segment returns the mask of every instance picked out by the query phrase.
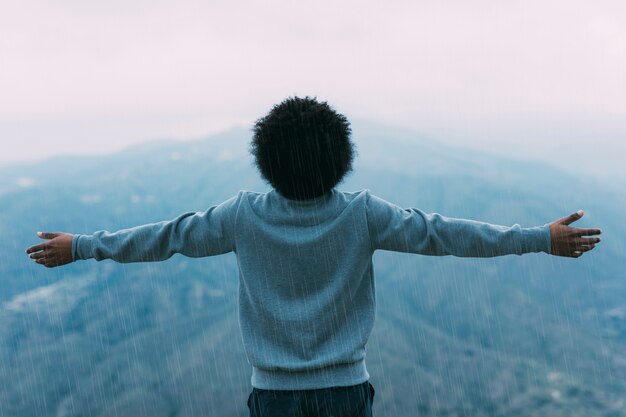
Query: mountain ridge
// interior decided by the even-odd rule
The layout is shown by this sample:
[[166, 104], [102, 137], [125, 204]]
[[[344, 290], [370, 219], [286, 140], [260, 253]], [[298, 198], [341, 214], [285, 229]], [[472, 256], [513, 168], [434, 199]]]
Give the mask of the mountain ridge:
[[[582, 206], [589, 211], [579, 224], [599, 226], [604, 230], [602, 246], [577, 261], [532, 254], [489, 259], [432, 258], [380, 252], [374, 255], [378, 302], [376, 327], [368, 345], [368, 367], [377, 391], [375, 413], [390, 416], [421, 415], [523, 415], [586, 416], [623, 415], [626, 371], [626, 319], [618, 314], [626, 297], [622, 251], [626, 246], [624, 225], [615, 220], [622, 207], [612, 191], [551, 168], [497, 159], [491, 155], [469, 154], [433, 143], [393, 142], [388, 128], [378, 133], [373, 128], [355, 135], [359, 149], [354, 172], [339, 188], [366, 189], [399, 204], [502, 224], [517, 222], [527, 226], [541, 224]], [[22, 251], [36, 240], [35, 230], [87, 233], [100, 229], [115, 229], [172, 218], [184, 211], [203, 210], [232, 196], [239, 189], [269, 190], [255, 172], [242, 130], [223, 137], [220, 143], [182, 142], [100, 157], [74, 166], [70, 157], [45, 176], [50, 164], [42, 165], [29, 186], [16, 186], [0, 196], [0, 242], [2, 289], [0, 305], [0, 415], [178, 415], [247, 415], [245, 400], [251, 387], [236, 320], [237, 269], [234, 255], [194, 260], [177, 255], [165, 263], [141, 264], [84, 261], [51, 270], [33, 264]], [[0, 180], [0, 188], [26, 175], [18, 170]]]

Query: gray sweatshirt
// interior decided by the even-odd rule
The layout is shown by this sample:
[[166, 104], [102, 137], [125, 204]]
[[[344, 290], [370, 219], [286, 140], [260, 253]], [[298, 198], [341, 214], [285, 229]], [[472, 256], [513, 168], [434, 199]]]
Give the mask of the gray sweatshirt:
[[288, 200], [275, 191], [264, 194], [242, 191], [236, 196], [203, 212], [185, 213], [170, 221], [144, 225], [115, 232], [99, 231], [91, 235], [74, 235], [72, 250], [74, 259], [112, 259], [118, 262], [145, 262], [165, 260], [178, 253], [191, 257], [201, 257], [236, 252], [239, 271], [239, 322], [245, 351], [253, 370], [251, 380], [253, 387], [264, 389], [297, 390], [356, 385], [370, 379], [365, 364], [365, 347], [373, 327], [375, 315], [375, 287], [372, 258], [375, 249], [429, 255], [450, 255], [466, 257], [486, 257], [533, 252], [551, 252], [549, 226], [526, 228], [515, 225], [508, 227], [426, 213], [414, 208], [403, 209], [371, 194], [368, 190], [350, 193], [333, 190], [323, 197], [302, 201]]

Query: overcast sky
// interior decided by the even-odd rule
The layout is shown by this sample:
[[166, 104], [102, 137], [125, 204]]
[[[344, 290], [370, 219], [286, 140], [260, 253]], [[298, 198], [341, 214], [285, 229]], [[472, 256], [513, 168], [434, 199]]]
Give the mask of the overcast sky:
[[626, 155], [626, 4], [623, 0], [423, 1], [225, 1], [110, 0], [105, 2], [22, 0], [3, 4], [0, 20], [0, 163], [39, 159], [55, 154], [108, 152], [151, 139], [170, 138], [199, 138], [235, 125], [247, 126], [288, 95], [310, 95], [329, 102], [348, 117], [367, 119], [414, 129], [420, 136], [482, 149], [551, 161], [558, 165], [600, 174], [626, 174], [623, 160]]

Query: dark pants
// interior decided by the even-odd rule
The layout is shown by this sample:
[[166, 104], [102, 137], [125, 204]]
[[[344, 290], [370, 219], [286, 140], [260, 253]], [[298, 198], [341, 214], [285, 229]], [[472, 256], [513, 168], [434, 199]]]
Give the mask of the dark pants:
[[358, 385], [346, 387], [337, 387], [309, 390], [268, 390], [253, 388], [248, 400], [248, 405], [251, 417], [372, 417], [372, 407], [375, 391], [372, 385], [367, 381]]

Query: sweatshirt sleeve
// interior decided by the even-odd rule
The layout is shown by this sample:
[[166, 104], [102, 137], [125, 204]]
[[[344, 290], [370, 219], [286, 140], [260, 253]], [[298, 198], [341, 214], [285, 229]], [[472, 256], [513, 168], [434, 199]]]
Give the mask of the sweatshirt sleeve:
[[543, 252], [550, 253], [551, 245], [549, 225], [527, 228], [523, 228], [518, 224], [508, 227], [470, 220], [445, 217], [436, 213], [428, 214], [414, 208], [404, 209], [368, 193], [367, 206], [368, 227], [373, 251], [377, 249], [437, 256], [448, 255], [463, 257], [491, 257], [512, 254], [522, 254], [532, 252]]
[[109, 259], [122, 263], [163, 261], [178, 253], [191, 257], [202, 257], [227, 253], [235, 250], [234, 233], [234, 223], [240, 195], [228, 200], [203, 212], [190, 212], [182, 214], [172, 220], [139, 226], [114, 232], [98, 231], [90, 235], [77, 234], [73, 236], [72, 245], [72, 254], [74, 260], [93, 258], [98, 261]]

